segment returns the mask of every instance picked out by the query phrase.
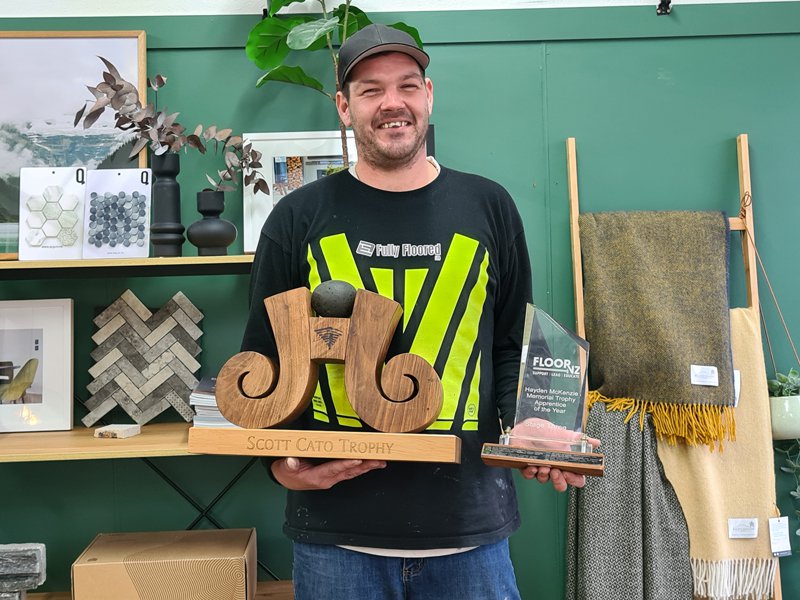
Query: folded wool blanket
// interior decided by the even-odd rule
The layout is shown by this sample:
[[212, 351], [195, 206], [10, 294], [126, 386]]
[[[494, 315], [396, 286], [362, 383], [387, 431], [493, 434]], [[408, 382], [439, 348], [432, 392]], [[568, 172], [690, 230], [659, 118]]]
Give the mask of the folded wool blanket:
[[606, 405], [597, 402], [590, 410], [586, 433], [603, 441], [599, 450], [605, 454], [605, 477], [589, 477], [583, 489], [571, 488], [567, 516], [566, 589], [565, 600], [690, 600], [692, 592], [692, 578], [686, 522], [672, 486], [664, 477], [657, 454], [656, 440], [649, 414], [645, 414], [643, 429], [626, 423], [624, 413], [606, 411]]
[[[732, 346], [734, 367], [740, 371], [741, 386], [737, 410], [737, 442], [727, 445], [723, 453], [711, 453], [704, 448], [659, 444], [658, 451], [666, 476], [673, 485], [687, 521], [695, 596], [715, 600], [759, 600], [772, 598], [777, 561], [771, 554], [767, 519], [777, 515], [769, 401], [758, 315], [751, 309], [731, 309]], [[758, 537], [753, 539], [728, 539], [728, 518], [758, 518]]]
[[584, 278], [584, 295], [587, 338], [591, 345], [590, 367], [594, 391], [589, 401], [600, 399], [608, 403], [612, 410], [628, 410], [628, 419], [640, 412], [640, 427], [646, 411], [651, 414], [656, 433], [672, 443], [678, 440], [711, 445], [735, 434], [732, 406], [734, 401], [728, 294], [728, 221], [723, 213], [686, 211], [582, 213], [579, 220]]

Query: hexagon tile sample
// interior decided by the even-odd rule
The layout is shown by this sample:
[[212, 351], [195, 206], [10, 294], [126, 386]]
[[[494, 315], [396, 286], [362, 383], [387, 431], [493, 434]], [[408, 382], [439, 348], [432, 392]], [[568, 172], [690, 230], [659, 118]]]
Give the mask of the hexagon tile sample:
[[190, 422], [194, 414], [189, 404], [189, 394], [198, 381], [194, 375], [201, 366], [195, 357], [202, 351], [197, 341], [203, 333], [198, 326], [204, 315], [179, 291], [154, 314], [128, 289], [125, 293], [93, 320], [99, 330], [91, 337], [98, 347], [90, 354], [96, 364], [88, 371], [94, 380], [86, 387], [92, 395], [85, 404], [90, 412], [81, 421], [89, 428], [118, 404], [138, 424], [145, 424], [172, 405], [186, 422]]
[[59, 259], [78, 259], [82, 257], [83, 201], [86, 169], [82, 167], [61, 167], [45, 168], [20, 168], [20, 241], [19, 254], [20, 260], [40, 259], [44, 260]]

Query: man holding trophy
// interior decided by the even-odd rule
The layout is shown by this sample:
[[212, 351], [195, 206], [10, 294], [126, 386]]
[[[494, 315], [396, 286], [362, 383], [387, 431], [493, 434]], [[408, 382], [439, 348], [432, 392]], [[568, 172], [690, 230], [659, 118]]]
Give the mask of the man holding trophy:
[[[403, 308], [402, 322], [389, 347], [389, 355], [408, 352], [422, 356], [437, 370], [445, 393], [439, 416], [423, 433], [457, 435], [461, 440], [461, 464], [339, 459], [322, 462], [289, 456], [269, 462], [272, 477], [288, 490], [285, 531], [294, 544], [294, 586], [297, 599], [412, 598], [416, 599], [519, 598], [506, 540], [520, 525], [511, 470], [485, 465], [480, 454], [484, 444], [497, 442], [502, 429], [511, 428], [510, 437], [540, 438], [539, 415], [514, 425], [526, 307], [531, 300], [530, 264], [521, 219], [508, 192], [492, 181], [443, 167], [426, 155], [426, 135], [433, 102], [433, 83], [424, 75], [430, 59], [408, 34], [382, 25], [370, 25], [348, 38], [340, 50], [337, 107], [343, 122], [354, 130], [359, 161], [348, 170], [324, 177], [289, 194], [274, 208], [263, 228], [252, 270], [251, 311], [241, 349], [275, 357], [277, 353], [263, 299], [300, 286], [312, 289], [329, 280], [339, 280], [395, 299]], [[325, 365], [309, 408], [291, 427], [300, 429], [369, 431], [348, 403], [338, 365]], [[523, 477], [551, 483], [559, 492], [585, 483], [583, 474], [521, 462]], [[553, 425], [556, 439], [577, 437], [572, 430]]]

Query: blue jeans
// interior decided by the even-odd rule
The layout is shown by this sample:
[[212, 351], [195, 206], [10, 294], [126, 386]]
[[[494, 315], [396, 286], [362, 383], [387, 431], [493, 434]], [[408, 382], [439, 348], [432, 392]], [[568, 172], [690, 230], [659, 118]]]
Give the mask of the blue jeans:
[[506, 539], [498, 543], [479, 547], [470, 551], [440, 557], [426, 558], [401, 558], [376, 556], [327, 545], [294, 543], [294, 558], [293, 575], [295, 600], [520, 600]]

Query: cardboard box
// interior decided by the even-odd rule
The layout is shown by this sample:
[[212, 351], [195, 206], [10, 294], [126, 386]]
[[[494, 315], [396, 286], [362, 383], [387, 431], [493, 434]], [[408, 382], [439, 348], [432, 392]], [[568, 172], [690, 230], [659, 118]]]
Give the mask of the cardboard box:
[[225, 530], [211, 530], [98, 534], [72, 565], [72, 600], [189, 600], [253, 600], [256, 592], [256, 533], [254, 529], [229, 529]]

